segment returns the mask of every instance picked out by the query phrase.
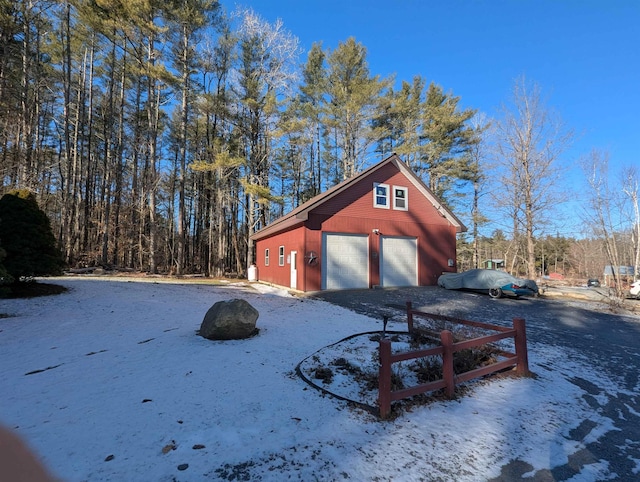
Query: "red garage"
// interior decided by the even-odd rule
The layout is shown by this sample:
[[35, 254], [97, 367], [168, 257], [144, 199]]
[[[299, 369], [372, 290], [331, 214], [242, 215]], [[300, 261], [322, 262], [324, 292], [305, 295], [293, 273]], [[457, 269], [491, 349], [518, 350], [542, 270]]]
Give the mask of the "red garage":
[[257, 280], [302, 291], [383, 287], [435, 285], [438, 277], [443, 271], [451, 271], [456, 261], [456, 233], [467, 231], [465, 226], [410, 169], [398, 156], [394, 154], [352, 178], [315, 197], [252, 235], [256, 248]]

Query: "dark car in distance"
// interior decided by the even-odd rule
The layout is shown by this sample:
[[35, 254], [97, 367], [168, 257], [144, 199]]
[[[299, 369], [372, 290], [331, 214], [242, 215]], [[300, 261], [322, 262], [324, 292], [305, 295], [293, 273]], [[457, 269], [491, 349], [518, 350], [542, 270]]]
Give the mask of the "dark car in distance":
[[589, 287], [600, 287], [600, 283], [598, 279], [594, 278], [590, 278], [589, 280], [588, 278], [587, 285]]

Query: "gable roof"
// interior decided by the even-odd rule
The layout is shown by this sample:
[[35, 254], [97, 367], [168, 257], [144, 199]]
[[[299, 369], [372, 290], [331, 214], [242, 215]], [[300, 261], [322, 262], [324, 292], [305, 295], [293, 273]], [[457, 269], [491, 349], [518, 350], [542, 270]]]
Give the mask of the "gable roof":
[[393, 165], [430, 201], [437, 211], [453, 225], [458, 233], [467, 231], [466, 227], [442, 202], [406, 164], [395, 153], [390, 156], [349, 179], [342, 182], [302, 204], [293, 210], [252, 234], [250, 238], [254, 240], [258, 240], [304, 223], [308, 218], [309, 212], [348, 189], [362, 179], [389, 164]]

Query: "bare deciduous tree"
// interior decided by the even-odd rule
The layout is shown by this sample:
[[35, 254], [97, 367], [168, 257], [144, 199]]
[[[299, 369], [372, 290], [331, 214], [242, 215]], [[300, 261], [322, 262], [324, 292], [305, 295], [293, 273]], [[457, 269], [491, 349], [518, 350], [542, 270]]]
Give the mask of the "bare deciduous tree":
[[637, 168], [631, 167], [623, 170], [623, 182], [622, 186], [624, 194], [628, 197], [628, 200], [631, 204], [631, 211], [633, 212], [631, 220], [632, 227], [631, 234], [632, 259], [634, 264], [634, 279], [640, 279], [640, 190], [640, 177]]
[[585, 217], [587, 222], [597, 237], [602, 240], [608, 263], [612, 267], [611, 272], [613, 282], [611, 287], [614, 291], [615, 297], [620, 299], [624, 297], [619, 268], [624, 263], [620, 247], [621, 214], [623, 214], [621, 190], [612, 188], [609, 182], [609, 153], [594, 150], [583, 162], [583, 167], [590, 190]]
[[562, 169], [558, 162], [573, 136], [571, 132], [565, 128], [562, 122], [544, 105], [539, 87], [535, 84], [530, 85], [523, 76], [516, 81], [510, 106], [504, 108], [503, 119], [496, 124], [497, 163], [501, 170], [499, 177], [503, 187], [498, 201], [512, 219], [514, 228], [513, 239], [522, 237], [526, 247], [526, 260], [528, 277], [536, 278], [535, 247], [535, 238], [555, 208], [564, 198], [559, 181]]

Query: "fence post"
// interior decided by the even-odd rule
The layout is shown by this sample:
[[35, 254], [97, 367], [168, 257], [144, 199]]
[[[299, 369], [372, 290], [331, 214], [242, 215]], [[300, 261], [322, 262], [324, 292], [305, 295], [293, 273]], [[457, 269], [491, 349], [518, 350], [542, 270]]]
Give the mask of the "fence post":
[[407, 315], [407, 319], [408, 331], [409, 333], [413, 333], [413, 321], [412, 302], [410, 301], [406, 301]]
[[390, 340], [384, 338], [379, 341], [379, 391], [378, 400], [381, 418], [387, 418], [390, 412], [391, 404], [391, 344]]
[[520, 375], [529, 375], [528, 356], [526, 333], [526, 326], [524, 318], [514, 318], [513, 323], [514, 329], [516, 333], [514, 338], [515, 348], [517, 360], [516, 373]]
[[453, 364], [453, 337], [451, 332], [447, 330], [443, 330], [441, 333], [441, 341], [443, 348], [443, 379], [445, 383], [445, 393], [448, 398], [453, 398], [455, 389], [454, 371]]

